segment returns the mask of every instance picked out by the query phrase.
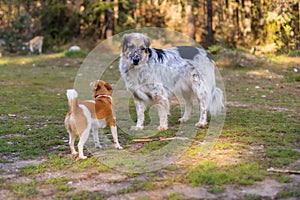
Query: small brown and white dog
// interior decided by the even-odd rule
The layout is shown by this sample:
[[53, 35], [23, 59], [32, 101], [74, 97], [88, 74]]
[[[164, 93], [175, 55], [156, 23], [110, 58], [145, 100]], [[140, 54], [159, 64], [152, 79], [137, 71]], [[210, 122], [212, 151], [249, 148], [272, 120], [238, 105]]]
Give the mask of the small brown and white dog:
[[29, 47], [30, 52], [33, 53], [36, 51], [38, 51], [39, 55], [40, 54], [42, 53], [42, 49], [44, 37], [42, 36], [36, 36], [27, 43]]
[[116, 120], [113, 108], [111, 93], [112, 88], [110, 84], [101, 80], [97, 80], [90, 83], [90, 85], [94, 93], [94, 101], [88, 100], [78, 102], [78, 94], [75, 89], [71, 89], [67, 90], [68, 103], [69, 109], [67, 114], [65, 118], [65, 126], [69, 134], [69, 145], [71, 150], [71, 154], [75, 155], [78, 154], [74, 147], [76, 137], [80, 138], [78, 143], [79, 159], [84, 159], [88, 158], [83, 154], [83, 147], [87, 140], [91, 131], [93, 136], [95, 147], [101, 148], [98, 135], [98, 128], [104, 128], [109, 124], [113, 138], [114, 144], [116, 149], [122, 149], [118, 141], [117, 129], [116, 124]]

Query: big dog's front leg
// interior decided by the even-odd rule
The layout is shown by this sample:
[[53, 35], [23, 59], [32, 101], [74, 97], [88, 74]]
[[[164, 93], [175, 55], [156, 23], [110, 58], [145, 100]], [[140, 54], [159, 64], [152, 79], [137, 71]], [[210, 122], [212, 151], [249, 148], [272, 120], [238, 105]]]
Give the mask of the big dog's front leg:
[[144, 123], [145, 115], [144, 113], [146, 109], [146, 106], [144, 102], [135, 98], [134, 101], [136, 109], [137, 119], [137, 121], [136, 126], [132, 126], [131, 129], [132, 130], [136, 130], [134, 131], [141, 130], [144, 128]]

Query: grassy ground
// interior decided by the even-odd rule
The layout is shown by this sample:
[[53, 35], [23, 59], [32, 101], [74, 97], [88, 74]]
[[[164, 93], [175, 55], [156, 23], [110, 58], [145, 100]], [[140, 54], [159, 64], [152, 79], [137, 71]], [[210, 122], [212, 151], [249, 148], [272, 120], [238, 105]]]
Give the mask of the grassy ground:
[[[0, 169], [0, 196], [6, 199], [32, 198], [41, 199], [127, 199], [131, 198], [139, 199], [258, 199], [300, 197], [300, 178], [294, 175], [269, 173], [267, 169], [271, 167], [295, 170], [300, 170], [300, 131], [299, 122], [300, 102], [299, 93], [300, 87], [299, 76], [300, 62], [299, 58], [278, 57], [272, 58], [259, 58], [242, 52], [230, 51], [215, 56], [225, 84], [227, 99], [227, 114], [222, 134], [210, 154], [205, 157], [198, 157], [206, 130], [199, 130], [193, 143], [183, 155], [170, 165], [157, 171], [145, 173], [123, 173], [113, 170], [101, 163], [91, 154], [87, 160], [78, 161], [69, 154], [68, 137], [63, 124], [64, 117], [67, 110], [67, 101], [65, 95], [65, 89], [73, 87], [75, 77], [83, 58], [66, 57], [62, 54], [8, 58], [0, 59]], [[143, 144], [135, 144], [130, 140], [135, 137], [119, 131], [120, 141], [127, 151], [141, 154], [151, 152], [164, 146], [169, 143], [157, 141]], [[160, 133], [156, 136], [173, 136], [178, 128], [177, 119], [180, 114], [177, 107], [173, 106], [170, 120], [171, 130]], [[107, 72], [113, 76], [118, 70], [114, 68]], [[133, 105], [131, 102], [130, 111], [134, 119]], [[151, 130], [145, 133], [151, 134]]]

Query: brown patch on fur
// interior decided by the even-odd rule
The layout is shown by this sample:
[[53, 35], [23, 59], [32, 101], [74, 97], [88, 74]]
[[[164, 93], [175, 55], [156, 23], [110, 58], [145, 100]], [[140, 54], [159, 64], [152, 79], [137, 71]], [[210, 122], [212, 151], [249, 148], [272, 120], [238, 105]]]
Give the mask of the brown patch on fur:
[[90, 84], [92, 88], [94, 91], [94, 96], [98, 98], [93, 99], [95, 100], [95, 110], [97, 118], [98, 119], [105, 119], [108, 125], [111, 126], [115, 126], [116, 124], [112, 101], [111, 98], [105, 96], [101, 96], [97, 97], [99, 95], [106, 95], [111, 96], [111, 94], [112, 86], [107, 82], [100, 80], [96, 80], [98, 81], [95, 81]]
[[[84, 131], [86, 128], [88, 123], [86, 118], [83, 112], [82, 108], [79, 107], [77, 98], [76, 100], [75, 98], [71, 103], [73, 108], [72, 110], [70, 107], [65, 119], [65, 125], [67, 129], [72, 130], [70, 131], [74, 134], [73, 135], [81, 136]], [[71, 120], [71, 113], [73, 118]]]
[[87, 107], [91, 114], [92, 118], [96, 118], [97, 117], [95, 111], [95, 103], [91, 101], [82, 101], [79, 103]]

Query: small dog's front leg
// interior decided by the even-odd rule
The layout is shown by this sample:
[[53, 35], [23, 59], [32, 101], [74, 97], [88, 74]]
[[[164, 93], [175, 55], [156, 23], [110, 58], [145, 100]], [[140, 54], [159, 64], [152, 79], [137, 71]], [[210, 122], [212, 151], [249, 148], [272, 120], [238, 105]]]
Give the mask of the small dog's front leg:
[[123, 149], [119, 143], [118, 141], [117, 128], [115, 125], [111, 125], [110, 127], [113, 138], [114, 143], [115, 147], [115, 148], [120, 150]]
[[144, 114], [146, 107], [145, 103], [139, 100], [135, 99], [134, 98], [135, 108], [136, 106], [137, 121], [136, 126], [132, 126], [131, 129], [132, 130], [136, 131], [141, 130], [144, 128], [143, 123], [144, 125], [144, 121], [145, 115]]

